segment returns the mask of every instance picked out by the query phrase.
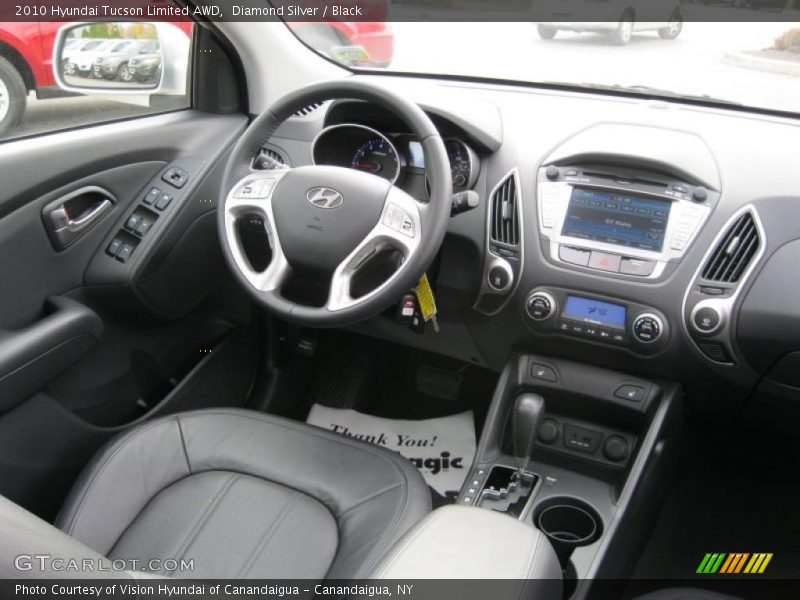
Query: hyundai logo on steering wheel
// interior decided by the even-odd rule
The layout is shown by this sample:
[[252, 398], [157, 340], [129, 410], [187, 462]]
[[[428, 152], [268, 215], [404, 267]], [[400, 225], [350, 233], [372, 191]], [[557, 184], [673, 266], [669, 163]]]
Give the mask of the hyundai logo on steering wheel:
[[324, 209], [335, 209], [341, 206], [344, 201], [342, 194], [333, 189], [325, 187], [317, 187], [310, 189], [307, 193], [307, 198], [310, 203], [315, 206]]

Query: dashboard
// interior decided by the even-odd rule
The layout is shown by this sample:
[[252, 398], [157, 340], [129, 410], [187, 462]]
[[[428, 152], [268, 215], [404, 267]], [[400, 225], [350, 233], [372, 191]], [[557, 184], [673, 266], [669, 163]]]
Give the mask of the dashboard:
[[[500, 370], [515, 348], [682, 383], [697, 413], [738, 410], [756, 392], [783, 399], [800, 395], [800, 288], [791, 272], [800, 257], [800, 199], [788, 173], [793, 169], [779, 149], [796, 142], [797, 123], [788, 119], [709, 108], [524, 88], [362, 76], [417, 97], [446, 141], [454, 191], [473, 190], [480, 202], [476, 209], [453, 216], [440, 254], [429, 273], [439, 307], [440, 333], [415, 331], [395, 321], [392, 312], [356, 327], [362, 333], [449, 355], [474, 364]], [[424, 156], [418, 142], [398, 119], [377, 106], [343, 100], [321, 106], [283, 126], [271, 142], [296, 164], [324, 164], [364, 170], [391, 181], [423, 201], [426, 197]]]

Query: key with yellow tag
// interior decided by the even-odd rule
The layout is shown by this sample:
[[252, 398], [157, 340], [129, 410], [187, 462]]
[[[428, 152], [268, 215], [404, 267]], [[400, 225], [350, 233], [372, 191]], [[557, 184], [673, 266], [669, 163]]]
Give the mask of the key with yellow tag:
[[425, 322], [430, 322], [433, 328], [434, 332], [439, 333], [439, 324], [436, 316], [438, 311], [435, 299], [427, 274], [423, 274], [420, 279], [415, 291], [422, 316]]

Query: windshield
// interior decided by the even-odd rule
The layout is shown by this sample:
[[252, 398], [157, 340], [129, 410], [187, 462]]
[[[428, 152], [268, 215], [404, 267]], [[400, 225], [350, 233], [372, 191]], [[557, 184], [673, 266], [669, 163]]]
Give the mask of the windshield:
[[[687, 22], [664, 15], [664, 20], [644, 23], [623, 19], [618, 22], [427, 22], [288, 24], [300, 39], [320, 54], [355, 69], [366, 68], [400, 72], [450, 75], [620, 89], [624, 91], [671, 98], [679, 97], [739, 104], [744, 106], [800, 113], [800, 23], [772, 22]], [[751, 8], [741, 8], [739, 15], [758, 14]]]

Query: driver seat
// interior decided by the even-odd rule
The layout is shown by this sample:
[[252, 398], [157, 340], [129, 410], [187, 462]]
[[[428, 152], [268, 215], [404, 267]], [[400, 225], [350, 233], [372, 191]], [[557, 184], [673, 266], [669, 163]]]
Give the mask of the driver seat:
[[[22, 549], [44, 552], [63, 559], [104, 558], [136, 561], [153, 575], [195, 578], [344, 578], [365, 578], [400, 537], [430, 511], [430, 496], [426, 484], [415, 468], [398, 454], [314, 427], [249, 410], [211, 409], [178, 414], [142, 424], [110, 441], [94, 458], [73, 487], [55, 524], [70, 538], [7, 501], [0, 502], [0, 525], [5, 539], [0, 545], [0, 578], [19, 576], [10, 555]], [[153, 561], [169, 566], [168, 559], [194, 561], [190, 572], [168, 571], [146, 567]], [[62, 576], [66, 574], [26, 572], [25, 576]]]

